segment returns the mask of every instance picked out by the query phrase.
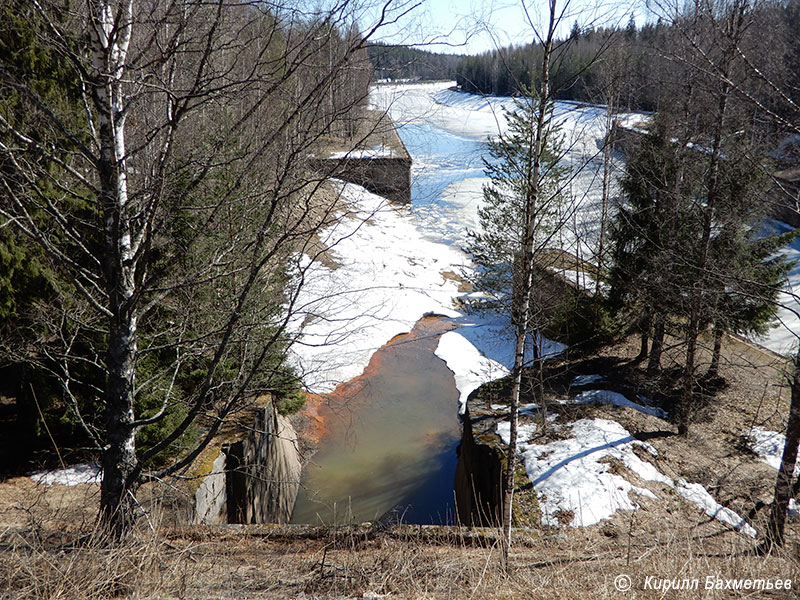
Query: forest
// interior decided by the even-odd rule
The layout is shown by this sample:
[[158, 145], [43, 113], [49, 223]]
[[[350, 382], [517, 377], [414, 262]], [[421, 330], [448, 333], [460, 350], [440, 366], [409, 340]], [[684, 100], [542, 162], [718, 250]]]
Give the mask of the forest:
[[416, 81], [425, 80], [452, 80], [456, 78], [457, 69], [461, 61], [465, 58], [463, 55], [438, 53], [409, 46], [400, 46], [374, 42], [367, 46], [369, 57], [373, 70], [373, 78], [378, 81], [387, 79]]
[[[574, 21], [569, 37], [555, 40], [551, 69], [552, 84], [558, 99], [598, 103], [604, 103], [604, 89], [610, 76], [619, 81], [619, 108], [623, 110], [658, 110], [681, 95], [682, 89], [692, 83], [677, 78], [682, 60], [676, 51], [685, 41], [683, 31], [698, 22], [700, 16], [689, 9], [677, 19], [669, 18], [669, 13], [655, 5], [648, 21], [638, 27], [632, 16], [624, 28], [587, 25]], [[800, 72], [800, 42], [796, 33], [800, 28], [800, 3], [791, 1], [758, 3], [742, 36], [750, 59], [756, 61], [759, 71], [768, 79], [781, 80], [792, 93], [791, 100], [796, 103], [800, 98], [797, 79]], [[540, 42], [491, 50], [480, 54], [461, 58], [456, 73], [457, 84], [465, 91], [503, 96], [517, 95], [537, 86], [536, 64], [540, 64], [542, 48]], [[763, 100], [769, 104], [768, 92], [764, 90]]]
[[60, 0], [37, 3], [15, 0], [0, 7], [0, 170], [2, 177], [0, 220], [0, 392], [4, 397], [3, 469], [13, 474], [37, 462], [70, 462], [89, 456], [102, 456], [101, 514], [119, 532], [131, 524], [138, 485], [176, 473], [190, 465], [221, 426], [268, 393], [284, 413], [301, 407], [300, 378], [286, 358], [295, 306], [313, 233], [330, 221], [337, 195], [324, 191], [327, 179], [308, 168], [306, 159], [330, 143], [351, 143], [364, 133], [362, 114], [371, 77], [365, 42], [346, 1], [327, 11], [299, 15], [257, 3], [166, 3], [100, 2], [87, 14]]

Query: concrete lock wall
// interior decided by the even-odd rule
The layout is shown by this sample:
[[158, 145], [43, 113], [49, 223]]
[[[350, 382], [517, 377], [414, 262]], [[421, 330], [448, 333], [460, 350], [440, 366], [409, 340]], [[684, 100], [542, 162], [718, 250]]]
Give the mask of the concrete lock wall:
[[227, 522], [226, 503], [227, 499], [226, 490], [226, 477], [225, 473], [226, 455], [220, 451], [213, 463], [211, 472], [203, 478], [194, 496], [194, 515], [192, 520], [193, 524], [215, 525]]
[[379, 158], [344, 158], [310, 159], [310, 167], [326, 177], [332, 177], [360, 185], [372, 192], [388, 199], [393, 202], [405, 204], [411, 202], [411, 167], [412, 161], [410, 157], [395, 157], [391, 158], [381, 157]]
[[299, 488], [301, 466], [297, 449], [297, 436], [287, 419], [278, 414], [271, 405], [258, 411], [253, 429], [248, 438], [228, 445], [226, 466], [227, 522], [232, 523], [286, 523], [290, 520]]
[[278, 414], [273, 405], [269, 404], [256, 410], [254, 421], [247, 434], [237, 440], [223, 446], [214, 460], [210, 472], [202, 476], [193, 498], [193, 515], [191, 521], [195, 524], [214, 525], [228, 523], [287, 523], [291, 518], [299, 486], [301, 471], [296, 432], [286, 418]]
[[397, 132], [395, 125], [387, 113], [369, 110], [363, 114], [363, 123], [360, 131], [349, 143], [344, 140], [332, 143], [326, 154], [309, 158], [309, 167], [324, 177], [336, 178], [363, 186], [368, 190], [395, 202], [404, 204], [411, 202], [411, 157]]

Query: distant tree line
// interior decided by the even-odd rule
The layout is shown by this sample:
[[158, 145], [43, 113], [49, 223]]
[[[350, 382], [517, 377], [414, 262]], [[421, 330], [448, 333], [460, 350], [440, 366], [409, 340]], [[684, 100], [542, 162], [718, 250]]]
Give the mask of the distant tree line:
[[[551, 83], [556, 99], [601, 102], [602, 73], [608, 60], [604, 55], [609, 48], [617, 48], [624, 58], [619, 104], [621, 108], [629, 110], [657, 110], [663, 103], [671, 100], [674, 87], [663, 83], [681, 84], [673, 76], [680, 70], [671, 53], [687, 23], [696, 20], [697, 16], [688, 11], [683, 15], [684, 23], [657, 19], [640, 27], [631, 19], [624, 28], [606, 28], [582, 27], [576, 20], [568, 37], [555, 41], [552, 62]], [[533, 43], [488, 51], [477, 55], [463, 57], [456, 70], [455, 78], [459, 86], [466, 92], [507, 96], [520, 94], [523, 87], [538, 86], [536, 66], [541, 64], [542, 44]], [[746, 35], [764, 39], [764, 32], [768, 32], [769, 45], [756, 57], [759, 69], [772, 79], [794, 78], [794, 102], [800, 101], [800, 89], [797, 85], [800, 61], [800, 1], [791, 0], [759, 3], [752, 8], [752, 28]]]
[[367, 48], [375, 79], [380, 80], [390, 79], [399, 80], [448, 80], [455, 79], [458, 65], [465, 58], [463, 55], [436, 53], [407, 46], [396, 46], [379, 43], [371, 43]]

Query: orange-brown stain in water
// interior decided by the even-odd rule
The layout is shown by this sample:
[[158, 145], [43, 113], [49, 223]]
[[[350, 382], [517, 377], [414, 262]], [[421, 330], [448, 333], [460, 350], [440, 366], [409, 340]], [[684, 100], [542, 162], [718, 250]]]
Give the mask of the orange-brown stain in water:
[[363, 393], [373, 377], [384, 370], [391, 368], [394, 347], [400, 344], [427, 338], [433, 343], [438, 343], [438, 338], [444, 333], [457, 327], [450, 322], [438, 316], [428, 316], [419, 320], [410, 332], [397, 335], [374, 353], [361, 375], [340, 384], [331, 393], [321, 394], [307, 393], [305, 407], [299, 412], [307, 418], [307, 423], [299, 435], [318, 445], [336, 424], [344, 424], [351, 419], [353, 412], [363, 405], [369, 395]]

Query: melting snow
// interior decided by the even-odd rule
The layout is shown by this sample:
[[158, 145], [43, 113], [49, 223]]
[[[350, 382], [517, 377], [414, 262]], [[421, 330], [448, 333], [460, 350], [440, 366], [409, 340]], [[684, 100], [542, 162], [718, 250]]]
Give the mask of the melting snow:
[[[760, 427], [752, 427], [747, 434], [750, 441], [750, 447], [761, 459], [765, 463], [777, 471], [780, 467], [783, 451], [785, 444], [785, 436], [777, 432], [770, 431]], [[800, 506], [794, 499], [790, 499], [789, 508], [789, 517], [796, 517], [800, 515]], [[796, 464], [794, 472], [794, 477], [800, 476], [800, 464]]]
[[[517, 437], [518, 443], [525, 443], [531, 439], [538, 428], [536, 424], [518, 424], [517, 433]], [[510, 422], [506, 421], [502, 421], [497, 423], [496, 433], [504, 440], [504, 443], [508, 444], [510, 439]]]
[[[464, 315], [452, 320], [459, 328], [442, 336], [435, 352], [438, 357], [444, 360], [456, 377], [456, 384], [460, 393], [460, 414], [464, 413], [468, 396], [475, 389], [481, 385], [509, 374], [514, 364], [515, 339], [509, 316], [488, 313]], [[555, 356], [567, 349], [565, 345], [540, 336], [538, 342], [540, 352], [546, 357]], [[526, 352], [526, 360], [530, 361], [533, 357], [533, 339], [529, 337]]]
[[322, 235], [339, 267], [331, 269], [320, 263], [309, 264], [305, 259], [305, 282], [295, 308], [294, 330], [302, 333], [293, 349], [295, 362], [307, 386], [314, 392], [329, 392], [339, 383], [360, 375], [375, 350], [397, 335], [409, 331], [420, 318], [431, 313], [454, 317], [461, 315], [452, 309], [453, 299], [459, 295], [458, 282], [443, 278], [442, 271], [458, 271], [466, 262], [466, 256], [456, 248], [426, 239], [416, 228], [407, 211], [390, 206], [386, 200], [354, 184], [340, 184], [342, 196], [352, 204], [352, 211]]
[[467, 399], [470, 393], [485, 383], [502, 377], [508, 374], [508, 369], [500, 363], [481, 354], [479, 350], [463, 336], [454, 330], [441, 336], [439, 343], [435, 352], [438, 357], [445, 361], [449, 369], [454, 373], [456, 385], [459, 392], [459, 413], [463, 414], [466, 409]]
[[678, 479], [673, 486], [678, 494], [685, 499], [696, 504], [701, 509], [709, 516], [721, 522], [731, 525], [737, 531], [754, 539], [757, 535], [757, 531], [735, 512], [718, 504], [702, 485], [698, 483], [688, 483], [682, 479]]
[[376, 146], [378, 147], [367, 149], [357, 149], [346, 151], [335, 152], [330, 154], [329, 159], [340, 159], [344, 158], [351, 159], [366, 159], [394, 157], [395, 153], [392, 147], [388, 146]]
[[639, 412], [660, 418], [666, 420], [668, 417], [667, 413], [661, 408], [647, 406], [630, 401], [623, 395], [617, 392], [606, 390], [589, 390], [579, 393], [572, 401], [577, 404], [608, 404], [621, 407], [631, 408]]
[[[750, 447], [761, 459], [765, 463], [777, 471], [780, 467], [785, 441], [785, 436], [781, 433], [770, 431], [760, 427], [752, 427], [748, 433], [748, 437], [750, 440]], [[795, 467], [794, 476], [800, 475], [800, 465]]]
[[[592, 525], [611, 516], [619, 509], [633, 510], [639, 507], [630, 497], [631, 492], [653, 499], [658, 498], [650, 490], [633, 485], [621, 476], [611, 472], [608, 459], [617, 460], [644, 480], [661, 483], [672, 488], [685, 499], [693, 503], [710, 516], [751, 537], [756, 537], [756, 531], [734, 512], [718, 504], [699, 483], [688, 483], [681, 479], [673, 480], [659, 471], [655, 466], [637, 456], [633, 449], [639, 446], [655, 457], [659, 455], [653, 446], [635, 439], [624, 427], [614, 421], [603, 419], [583, 419], [571, 424], [572, 437], [541, 445], [520, 443], [519, 451], [528, 476], [537, 494], [544, 525], [559, 525], [558, 516], [572, 514], [570, 525], [576, 527]], [[509, 444], [509, 422], [499, 422], [496, 430], [505, 444]], [[536, 425], [520, 426], [520, 440], [530, 439]]]
[[[798, 238], [778, 252], [794, 263], [790, 269], [784, 289], [778, 296], [777, 325], [764, 336], [755, 337], [756, 342], [778, 353], [786, 355], [795, 353], [798, 345], [798, 332], [800, 332], [800, 280], [800, 238]], [[765, 235], [784, 233], [793, 230], [788, 224], [769, 219], [764, 224], [761, 232]]]
[[590, 375], [579, 375], [575, 377], [571, 383], [571, 387], [581, 387], [597, 383], [605, 382], [605, 377], [601, 375], [597, 374], [592, 374]]
[[[611, 516], [619, 509], [634, 509], [638, 506], [628, 497], [631, 491], [652, 498], [656, 496], [649, 490], [632, 485], [622, 477], [611, 473], [609, 464], [600, 460], [609, 457], [620, 461], [643, 478], [667, 483], [668, 479], [662, 475], [649, 463], [643, 461], [632, 452], [637, 445], [654, 452], [654, 448], [633, 438], [624, 428], [614, 421], [599, 419], [584, 419], [571, 424], [572, 437], [544, 444], [520, 444], [519, 448], [526, 471], [538, 495], [544, 525], [558, 525], [557, 514], [571, 511], [573, 516], [570, 524], [575, 527], [592, 525]], [[509, 425], [498, 424], [498, 433], [507, 445]]]
[[42, 471], [31, 474], [30, 479], [48, 486], [55, 485], [74, 486], [84, 484], [99, 484], [101, 479], [101, 470], [96, 464], [77, 464], [64, 469], [56, 470]]

